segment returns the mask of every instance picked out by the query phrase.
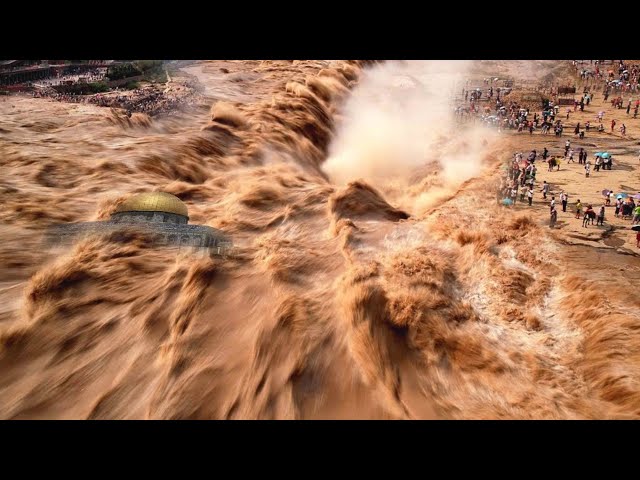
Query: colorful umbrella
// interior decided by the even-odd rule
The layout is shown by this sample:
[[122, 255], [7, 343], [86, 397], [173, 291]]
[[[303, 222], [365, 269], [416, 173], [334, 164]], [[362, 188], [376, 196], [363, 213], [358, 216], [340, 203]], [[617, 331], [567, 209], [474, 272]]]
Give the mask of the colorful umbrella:
[[640, 193], [635, 195], [631, 198], [637, 199], [635, 200], [640, 200]]
[[513, 201], [509, 198], [505, 198], [502, 200], [502, 204], [508, 206], [512, 205], [513, 203]]
[[602, 153], [602, 157], [605, 158], [609, 158], [610, 156], [611, 155], [607, 152], [603, 152], [605, 153]]
[[616, 196], [617, 199], [627, 198], [628, 196], [629, 195], [625, 193], [621, 193]]
[[612, 192], [612, 191], [606, 189], [601, 192], [602, 194], [602, 195], [606, 196], [610, 195], [608, 194]]

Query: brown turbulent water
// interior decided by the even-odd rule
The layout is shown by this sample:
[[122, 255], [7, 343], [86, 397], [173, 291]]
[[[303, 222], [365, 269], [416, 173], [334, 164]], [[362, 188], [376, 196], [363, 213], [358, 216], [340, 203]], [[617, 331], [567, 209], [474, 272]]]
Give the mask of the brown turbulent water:
[[[500, 139], [474, 128], [457, 134], [445, 113], [444, 88], [466, 66], [417, 64], [367, 65], [363, 62], [205, 62], [187, 71], [204, 82], [211, 104], [161, 120], [135, 115], [129, 120], [97, 107], [12, 97], [0, 102], [0, 229], [0, 417], [7, 419], [50, 418], [246, 419], [347, 418], [637, 418], [640, 413], [640, 354], [638, 300], [607, 286], [606, 279], [588, 280], [539, 224], [494, 206], [493, 177], [503, 150]], [[128, 195], [153, 189], [174, 193], [188, 205], [192, 222], [220, 228], [233, 236], [237, 252], [229, 259], [151, 248], [144, 238], [84, 240], [65, 252], [53, 253], [42, 248], [42, 232], [53, 223], [105, 219]]]

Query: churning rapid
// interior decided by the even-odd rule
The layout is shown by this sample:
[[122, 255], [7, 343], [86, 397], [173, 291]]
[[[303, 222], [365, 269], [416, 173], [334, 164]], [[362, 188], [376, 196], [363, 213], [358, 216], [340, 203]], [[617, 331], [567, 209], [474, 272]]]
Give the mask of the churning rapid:
[[[637, 418], [640, 413], [640, 342], [632, 335], [640, 329], [636, 301], [612, 293], [605, 298], [597, 286], [574, 272], [544, 228], [531, 219], [496, 206], [494, 188], [503, 160], [513, 154], [494, 130], [456, 125], [449, 99], [452, 88], [471, 67], [471, 62], [240, 62], [201, 62], [182, 71], [202, 82], [208, 103], [161, 119], [134, 113], [130, 118], [101, 107], [11, 96], [0, 102], [0, 222], [0, 418], [280, 419], [357, 418], [389, 419], [482, 418]], [[191, 222], [224, 230], [233, 238], [235, 253], [225, 259], [154, 247], [142, 236], [84, 239], [60, 254], [43, 249], [42, 234], [53, 223], [105, 220], [131, 194], [164, 190], [186, 202]]]

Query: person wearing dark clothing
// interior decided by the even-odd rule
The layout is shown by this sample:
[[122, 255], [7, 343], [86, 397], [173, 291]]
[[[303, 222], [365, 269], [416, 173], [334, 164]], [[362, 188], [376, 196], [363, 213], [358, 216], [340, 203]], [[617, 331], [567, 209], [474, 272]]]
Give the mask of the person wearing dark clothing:
[[599, 213], [597, 219], [596, 225], [603, 225], [605, 213], [605, 207], [604, 205], [600, 207]]
[[548, 156], [548, 151], [546, 147], [545, 147], [543, 151], [542, 156], [543, 160], [546, 160]]

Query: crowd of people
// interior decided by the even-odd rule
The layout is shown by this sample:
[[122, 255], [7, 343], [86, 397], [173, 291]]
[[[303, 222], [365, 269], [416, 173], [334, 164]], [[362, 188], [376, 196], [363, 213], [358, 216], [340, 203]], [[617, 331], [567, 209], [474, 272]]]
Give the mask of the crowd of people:
[[81, 103], [92, 104], [104, 107], [117, 108], [125, 110], [129, 116], [135, 112], [144, 113], [151, 116], [169, 112], [179, 107], [194, 105], [198, 102], [198, 96], [194, 90], [187, 85], [178, 86], [162, 90], [153, 84], [142, 88], [121, 91], [117, 89], [113, 92], [84, 95], [59, 92], [52, 88], [39, 89], [32, 94], [37, 98], [49, 98], [56, 101], [72, 103]]
[[88, 102], [104, 107], [120, 108], [126, 110], [129, 114], [133, 112], [138, 112], [147, 114], [151, 116], [169, 112], [181, 106], [192, 105], [196, 102], [196, 98], [192, 91], [183, 90], [181, 95], [180, 90], [174, 91], [161, 90], [158, 88], [143, 88], [141, 89], [136, 89], [124, 95], [117, 95], [97, 94], [89, 97]]
[[[550, 87], [549, 92], [551, 99], [543, 101], [543, 110], [541, 115], [535, 113], [531, 119], [530, 109], [515, 101], [505, 102], [504, 97], [511, 92], [511, 88], [493, 88], [493, 79], [484, 79], [489, 88], [463, 89], [464, 103], [455, 109], [455, 115], [461, 121], [478, 121], [501, 130], [515, 130], [531, 134], [540, 128], [543, 135], [552, 131], [557, 138], [562, 136], [565, 128], [560, 117], [560, 94], [563, 90], [558, 87]], [[638, 81], [640, 74], [640, 67], [627, 65], [622, 60], [617, 63], [618, 79], [614, 70], [601, 71], [604, 67], [598, 60], [590, 61], [591, 68], [584, 68], [584, 62], [573, 61], [574, 65], [582, 79], [592, 78], [603, 85], [603, 94], [606, 102], [613, 92], [624, 94], [640, 92]], [[570, 119], [572, 111], [582, 110], [594, 100], [594, 86], [585, 86], [579, 100], [574, 98], [572, 106], [567, 107], [566, 120]], [[637, 118], [640, 108], [640, 98], [633, 102], [629, 98], [626, 102], [626, 112], [629, 116], [633, 113], [633, 118]], [[579, 123], [573, 133], [583, 139], [590, 131], [592, 123], [588, 122], [581, 129]], [[620, 109], [625, 108], [625, 100], [621, 94], [610, 101]], [[597, 118], [597, 131], [604, 132], [603, 111]], [[626, 126], [624, 123], [618, 127], [621, 134], [626, 136]], [[611, 131], [615, 129], [616, 121], [612, 120]], [[488, 102], [488, 105], [479, 105], [481, 101]], [[494, 93], [497, 98], [493, 104]]]
[[[536, 160], [541, 160], [548, 163], [548, 171], [551, 172], [556, 166], [559, 171], [560, 158], [569, 163], [574, 163], [574, 151], [571, 145], [571, 140], [566, 140], [564, 148], [564, 155], [550, 155], [549, 150], [545, 147], [542, 153], [533, 150], [525, 157], [522, 152], [515, 153], [512, 160], [506, 167], [497, 190], [497, 201], [503, 205], [513, 207], [518, 201], [532, 206], [534, 195], [538, 187], [544, 201], [549, 201], [549, 225], [553, 228], [557, 221], [556, 199], [555, 195], [548, 199], [551, 194], [551, 184], [545, 180], [541, 185], [536, 185], [536, 177], [537, 171]], [[603, 200], [602, 205], [595, 211], [593, 205], [588, 204], [584, 210], [580, 198], [575, 202], [575, 219], [582, 219], [582, 226], [586, 229], [589, 225], [604, 226], [606, 207], [615, 205], [615, 211], [614, 216], [622, 220], [627, 220], [634, 224], [640, 224], [640, 193], [633, 196], [622, 193], [615, 195], [613, 190], [607, 189], [602, 192]], [[613, 156], [607, 153], [599, 152], [594, 155], [595, 171], [611, 170], [613, 163]], [[578, 163], [584, 166], [585, 176], [589, 177], [591, 165], [586, 149], [582, 146], [578, 152]], [[562, 211], [566, 213], [569, 203], [569, 194], [563, 190], [559, 193]], [[640, 232], [638, 239], [640, 243]]]
[[574, 68], [582, 80], [587, 80], [592, 79], [597, 82], [605, 84], [605, 87], [611, 91], [620, 92], [631, 92], [635, 93], [640, 91], [639, 78], [640, 80], [640, 68], [635, 65], [628, 65], [622, 60], [615, 62], [609, 68], [598, 60], [590, 60], [588, 65], [583, 61], [573, 61]]
[[41, 82], [51, 86], [66, 84], [89, 83], [104, 81], [106, 77], [107, 69], [103, 68], [101, 69], [96, 69], [82, 73], [80, 72], [67, 72], [67, 74], [56, 76], [50, 79], [45, 80]]

